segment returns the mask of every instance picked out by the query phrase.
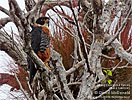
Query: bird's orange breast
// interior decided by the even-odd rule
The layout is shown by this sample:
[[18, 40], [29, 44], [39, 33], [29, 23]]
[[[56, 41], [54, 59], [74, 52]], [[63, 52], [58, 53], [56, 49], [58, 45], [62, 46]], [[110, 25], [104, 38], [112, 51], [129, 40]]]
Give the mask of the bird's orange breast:
[[39, 50], [38, 53], [38, 57], [44, 62], [48, 62], [50, 58], [50, 49], [48, 47], [42, 54]]
[[42, 27], [42, 28], [45, 34], [49, 35], [50, 37], [50, 33], [49, 28], [48, 28], [45, 26]]

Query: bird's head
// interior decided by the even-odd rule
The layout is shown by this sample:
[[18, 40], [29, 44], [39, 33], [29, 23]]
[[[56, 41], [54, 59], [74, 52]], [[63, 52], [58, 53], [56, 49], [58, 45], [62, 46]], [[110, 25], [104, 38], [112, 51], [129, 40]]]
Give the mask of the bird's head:
[[49, 27], [49, 18], [47, 17], [39, 17], [36, 21], [36, 26], [45, 27], [43, 26], [48, 27]]

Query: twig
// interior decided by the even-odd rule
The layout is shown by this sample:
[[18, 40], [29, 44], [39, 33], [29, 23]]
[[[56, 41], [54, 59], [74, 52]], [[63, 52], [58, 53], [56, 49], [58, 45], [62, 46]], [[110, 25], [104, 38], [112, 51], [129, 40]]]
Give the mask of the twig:
[[13, 6], [15, 9], [14, 8], [15, 13], [18, 17], [23, 15], [21, 15], [22, 13], [22, 11], [19, 6], [17, 2], [15, 1], [17, 0], [8, 0], [10, 8], [13, 4]]
[[77, 85], [81, 85], [81, 82], [71, 82], [73, 83], [68, 83], [68, 86]]
[[57, 100], [62, 100], [55, 94], [52, 96]]
[[84, 65], [86, 60], [83, 60], [81, 61], [68, 70], [66, 72], [66, 76], [72, 73], [76, 70], [83, 65]]
[[40, 12], [42, 11], [40, 11], [42, 7], [42, 6], [45, 2], [45, 0], [39, 0], [36, 5], [31, 9], [33, 10], [31, 10], [25, 15], [29, 16], [28, 21], [32, 21], [33, 19], [34, 18], [35, 18], [40, 15]]
[[82, 43], [84, 55], [84, 58], [86, 59], [87, 69], [89, 73], [90, 71], [90, 70], [88, 62], [88, 52], [86, 47], [84, 38], [82, 34], [81, 29], [79, 25], [79, 23], [76, 17], [74, 10], [72, 6], [72, 2], [71, 4], [72, 1], [70, 2], [71, 6], [71, 8], [75, 21], [76, 26], [77, 24], [78, 37], [79, 35], [80, 40]]
[[131, 46], [125, 51], [127, 52], [131, 50], [132, 48], [132, 46]]
[[78, 47], [79, 55], [81, 59], [84, 59], [83, 52], [82, 51], [80, 42], [76, 42], [78, 43]]
[[0, 7], [0, 11], [1, 11], [9, 16], [10, 16], [10, 15], [9, 11], [1, 6]]
[[27, 11], [30, 11], [35, 5], [36, 4], [34, 0], [24, 0], [25, 2], [25, 7]]
[[73, 56], [74, 60], [73, 65], [75, 65], [78, 61], [78, 55], [77, 51], [78, 47], [77, 49], [78, 46], [77, 45], [78, 41], [75, 37], [74, 40], [74, 49], [73, 53], [74, 57]]
[[[119, 57], [126, 60], [127, 62], [128, 60], [128, 63], [132, 64], [132, 55], [129, 53], [125, 51], [127, 50], [124, 50], [124, 49], [119, 41], [117, 39], [111, 43], [111, 45], [115, 50], [115, 54], [119, 56], [117, 57]], [[112, 37], [108, 34], [105, 34], [104, 36], [106, 41], [107, 40], [108, 40]]]
[[71, 34], [70, 32], [66, 30], [55, 22], [53, 19], [53, 17], [52, 19], [50, 15], [48, 15], [51, 20], [61, 29], [65, 32], [72, 36], [72, 37], [77, 38], [79, 38], [75, 35], [74, 34], [74, 33]]
[[113, 72], [122, 62], [122, 58], [121, 61], [114, 67], [113, 67], [111, 71]]
[[31, 93], [32, 95], [33, 93], [33, 99], [36, 100], [37, 100], [36, 95], [34, 94], [30, 84], [28, 83], [30, 82], [27, 82], [29, 89]]
[[117, 31], [115, 35], [103, 45], [106, 46], [107, 46], [116, 39], [118, 35], [122, 32], [125, 27], [126, 23], [127, 25], [127, 20], [129, 16], [130, 16], [132, 11], [132, 7], [131, 7], [126, 17], [120, 27]]
[[[4, 28], [3, 27], [4, 32], [5, 33], [1, 32], [3, 36], [9, 40], [9, 41], [13, 44], [9, 46], [12, 48], [10, 49], [15, 50], [16, 47], [17, 51], [16, 53], [20, 56], [18, 57], [21, 57], [22, 58], [20, 54], [21, 54], [21, 51], [17, 44], [14, 40], [13, 37], [10, 36]], [[13, 31], [13, 30], [12, 29], [12, 31]], [[13, 35], [13, 32], [12, 33]], [[4, 34], [5, 34], [5, 35], [4, 36]]]
[[14, 75], [16, 79], [16, 80], [18, 83], [20, 87], [20, 89], [23, 93], [27, 100], [30, 100], [29, 96], [26, 94], [21, 84], [21, 83], [18, 78], [16, 74], [16, 72]]
[[127, 65], [118, 67], [116, 67], [120, 69], [127, 68], [132, 68], [132, 66], [125, 66]]
[[26, 59], [24, 53], [24, 51], [19, 49], [21, 49], [21, 48], [15, 41], [15, 48], [12, 48], [12, 42], [11, 38], [8, 33], [4, 30], [4, 32], [2, 31], [0, 31], [0, 43], [4, 43], [4, 46], [6, 46], [6, 48], [5, 52], [7, 52], [9, 56], [10, 55], [16, 62], [17, 63], [20, 65], [22, 65], [26, 67], [25, 65]]
[[[69, 86], [76, 85], [81, 85], [81, 82], [74, 82], [66, 84]], [[54, 87], [54, 90], [56, 90], [60, 87]]]
[[114, 60], [118, 57], [110, 57], [106, 55], [102, 54], [101, 55], [101, 56], [107, 59], [112, 60]]

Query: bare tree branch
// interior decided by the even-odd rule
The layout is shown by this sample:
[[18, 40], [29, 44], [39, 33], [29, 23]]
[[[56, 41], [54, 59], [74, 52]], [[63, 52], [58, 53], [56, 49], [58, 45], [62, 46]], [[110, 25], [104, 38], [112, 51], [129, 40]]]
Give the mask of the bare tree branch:
[[17, 17], [23, 20], [24, 20], [24, 16], [23, 13], [18, 4], [16, 1], [17, 0], [8, 0], [9, 5], [10, 9], [12, 9], [16, 12], [14, 12]]
[[64, 100], [74, 100], [74, 98], [67, 84], [66, 76], [66, 72], [62, 63], [62, 59], [61, 56], [56, 52], [54, 51], [50, 53], [52, 53], [51, 56], [52, 54], [51, 61], [53, 62], [51, 62], [55, 69], [54, 70], [55, 75], [56, 73], [57, 79], [59, 81], [62, 95]]
[[114, 60], [118, 57], [110, 57], [106, 55], [102, 54], [101, 55], [101, 56], [107, 59], [112, 60]]
[[32, 24], [34, 24], [37, 18], [40, 17], [42, 5], [45, 3], [45, 0], [39, 0], [37, 3], [26, 15], [28, 18], [28, 22], [32, 22]]
[[70, 32], [66, 30], [61, 26], [54, 21], [52, 17], [51, 19], [51, 16], [49, 16], [52, 21], [61, 29], [65, 32], [72, 36], [72, 37], [77, 38], [79, 37], [76, 35], [75, 36], [73, 32]]
[[55, 94], [54, 93], [54, 98], [57, 100], [62, 100]]
[[29, 96], [26, 94], [21, 84], [21, 83], [18, 78], [16, 74], [14, 74], [15, 77], [17, 82], [18, 82], [19, 85], [21, 90], [26, 98], [28, 100], [30, 100]]
[[90, 77], [90, 74], [85, 72], [82, 78], [82, 82], [80, 86], [80, 90], [77, 97], [77, 100], [84, 100], [90, 98], [91, 98], [92, 94], [92, 90], [91, 92], [92, 88], [92, 86], [93, 88], [95, 84], [93, 83], [94, 79], [93, 73]]
[[73, 67], [66, 71], [66, 76], [74, 72], [75, 70], [84, 65], [86, 60], [83, 60], [79, 62], [73, 66]]
[[103, 45], [106, 46], [107, 46], [116, 39], [118, 35], [122, 32], [125, 27], [125, 26], [127, 23], [128, 17], [131, 15], [132, 11], [132, 7], [131, 7], [128, 13], [120, 27], [117, 31], [115, 35]]
[[7, 23], [13, 21], [8, 17], [4, 18], [1, 18], [0, 21], [0, 29], [6, 25]]
[[9, 16], [10, 16], [10, 15], [9, 11], [1, 6], [0, 7], [0, 11], [1, 11]]
[[33, 99], [36, 100], [37, 100], [36, 95], [34, 94], [30, 84], [29, 85], [29, 81], [27, 84], [28, 84], [29, 89], [31, 93], [32, 95], [33, 93]]
[[[115, 50], [115, 54], [116, 54], [123, 59], [124, 59], [130, 63], [131, 65], [132, 63], [132, 55], [124, 50], [124, 49], [118, 40], [114, 40], [111, 44], [111, 45]], [[108, 34], [106, 34], [104, 35], [106, 40], [108, 40], [112, 37]]]
[[26, 67], [26, 61], [27, 63], [26, 58], [24, 51], [23, 51], [21, 46], [19, 45], [14, 41], [14, 45], [12, 42], [14, 40], [10, 40], [12, 39], [2, 31], [0, 31], [0, 44], [6, 47], [6, 50], [3, 48], [5, 52], [13, 58], [16, 62], [18, 64]]
[[85, 41], [82, 34], [81, 29], [79, 25], [79, 23], [76, 17], [74, 10], [72, 6], [72, 3], [69, 4], [71, 4], [71, 8], [75, 21], [75, 22], [77, 26], [78, 35], [80, 39], [80, 40], [82, 43], [84, 55], [84, 58], [86, 59], [87, 69], [89, 73], [90, 71], [90, 70], [88, 62], [88, 53], [85, 43]]
[[27, 11], [30, 11], [35, 5], [36, 4], [34, 0], [24, 0], [25, 2], [25, 6]]

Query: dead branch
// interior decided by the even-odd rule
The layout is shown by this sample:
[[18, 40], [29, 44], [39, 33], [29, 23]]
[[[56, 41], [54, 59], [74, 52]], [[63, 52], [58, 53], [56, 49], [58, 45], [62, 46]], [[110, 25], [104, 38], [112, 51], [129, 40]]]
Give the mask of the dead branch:
[[118, 57], [110, 57], [106, 55], [102, 54], [101, 55], [101, 56], [107, 59], [112, 60], [114, 60]]
[[42, 8], [42, 12], [46, 12], [43, 14], [45, 15], [47, 10], [51, 9], [56, 6], [62, 5], [63, 6], [69, 7], [69, 0], [58, 0], [60, 1], [57, 0], [55, 1], [45, 2]]
[[72, 6], [72, 3], [70, 1], [71, 6], [71, 10], [73, 14], [75, 21], [75, 22], [77, 26], [78, 35], [83, 47], [84, 57], [86, 59], [87, 69], [89, 73], [90, 71], [88, 60], [88, 52], [86, 47], [84, 38], [82, 34], [81, 27], [80, 29], [79, 23], [76, 17], [74, 10]]
[[[124, 49], [118, 40], [117, 39], [115, 40], [111, 43], [111, 45], [115, 50], [115, 54], [117, 54], [120, 58], [124, 59], [130, 63], [131, 65], [132, 63], [132, 55], [124, 50]], [[106, 34], [104, 35], [106, 40], [108, 40], [112, 37], [108, 34]]]
[[8, 0], [10, 8], [14, 7], [14, 9], [16, 16], [20, 17], [20, 19], [22, 15], [22, 11], [19, 6], [17, 2], [15, 1], [17, 0]]
[[73, 66], [73, 67], [66, 71], [66, 76], [69, 75], [75, 71], [75, 70], [84, 65], [86, 60], [83, 60], [79, 62]]
[[62, 100], [55, 94], [53, 95], [56, 100]]
[[[5, 35], [7, 34], [2, 31], [0, 31], [0, 42], [1, 46], [3, 46], [7, 48], [5, 49], [3, 48], [5, 52], [15, 60], [17, 64], [22, 65], [20, 66], [26, 67], [26, 62], [27, 64], [26, 57], [24, 51], [23, 51], [21, 46], [14, 41], [14, 45], [13, 46], [12, 39], [7, 35]], [[2, 50], [2, 47], [1, 48]]]
[[102, 53], [103, 44], [99, 42], [95, 41], [91, 46], [91, 48], [89, 54], [89, 58], [88, 59], [91, 71], [93, 71], [94, 74], [95, 72], [98, 77], [100, 81], [101, 80], [104, 79], [104, 75], [102, 71], [101, 64], [101, 57], [100, 56]]
[[24, 0], [25, 2], [25, 7], [27, 11], [33, 10], [32, 9], [35, 5], [36, 4], [34, 0]]
[[32, 95], [33, 93], [33, 99], [36, 100], [37, 100], [36, 95], [34, 94], [30, 84], [28, 83], [30, 82], [27, 82], [29, 89], [31, 93]]
[[[22, 33], [24, 36], [23, 40], [24, 42], [24, 50], [27, 54], [36, 64], [40, 66], [40, 67], [36, 69], [39, 69], [39, 74], [40, 72], [39, 77], [41, 78], [41, 82], [42, 86], [45, 90], [46, 93], [48, 93], [47, 95], [47, 99], [50, 100], [52, 100], [53, 90], [52, 91], [52, 86], [49, 79], [50, 79], [50, 77], [48, 69], [45, 69], [48, 67], [44, 67], [45, 65], [34, 52], [32, 49], [30, 43], [31, 45], [30, 36], [30, 25], [27, 20], [25, 16], [21, 10], [20, 8], [19, 10], [19, 5], [17, 4], [15, 0], [9, 0], [9, 3], [10, 11], [13, 11], [11, 12], [15, 11], [15, 14], [14, 12], [12, 18], [13, 20], [15, 15], [17, 16], [19, 20], [23, 30], [22, 29]], [[32, 14], [36, 12], [35, 11], [39, 9], [39, 8], [42, 4], [43, 2], [44, 4], [44, 0], [40, 0], [36, 5], [31, 11]], [[16, 10], [15, 7], [16, 8], [18, 8], [17, 12]]]
[[91, 98], [92, 92], [92, 88], [93, 88], [95, 84], [92, 82], [94, 82], [94, 78], [93, 73], [90, 77], [90, 74], [85, 72], [82, 78], [82, 82], [80, 86], [80, 90], [77, 97], [77, 100], [83, 100]]
[[66, 72], [62, 63], [62, 59], [61, 55], [54, 51], [51, 52], [52, 57], [51, 55], [52, 66], [54, 66], [54, 73], [57, 77], [58, 83], [59, 81], [62, 96], [64, 100], [74, 100], [74, 98], [67, 84], [66, 76]]
[[68, 83], [68, 86], [77, 85], [81, 85], [81, 82], [75, 82], [71, 83]]
[[128, 17], [131, 15], [132, 11], [132, 7], [131, 7], [128, 13], [120, 27], [112, 38], [109, 38], [111, 39], [107, 41], [104, 45], [105, 46], [107, 46], [116, 39], [118, 35], [122, 32], [125, 27], [125, 26], [127, 23]]
[[0, 7], [0, 11], [1, 11], [9, 16], [10, 15], [9, 11], [1, 6]]
[[30, 100], [29, 96], [27, 95], [22, 86], [21, 83], [18, 78], [16, 74], [16, 72], [14, 75], [16, 79], [16, 80], [18, 83], [20, 87], [20, 89], [23, 93], [27, 100]]
[[63, 27], [56, 23], [53, 19], [53, 17], [52, 19], [50, 15], [49, 14], [50, 19], [61, 29], [65, 32], [72, 36], [72, 37], [77, 38], [79, 38], [75, 35], [74, 34], [72, 31], [71, 33], [63, 28]]
[[[81, 28], [82, 28], [81, 24], [79, 24], [78, 19], [78, 15], [76, 15], [74, 10], [69, 3], [69, 1], [61, 0], [57, 2], [56, 1], [50, 2], [45, 2], [45, 0], [39, 0], [36, 4], [34, 1], [26, 0], [25, 0], [26, 8], [28, 12], [25, 15], [23, 12], [20, 8], [16, 1], [17, 0], [8, 0], [9, 2], [9, 11], [1, 7], [0, 6], [0, 10], [8, 15], [10, 20], [15, 23], [16, 27], [17, 27], [22, 39], [23, 39], [24, 45], [23, 44], [24, 49], [20, 46], [16, 47], [17, 43], [13, 40], [12, 39], [14, 38], [1, 31], [0, 32], [0, 43], [5, 45], [7, 47], [7, 53], [12, 57], [14, 57], [14, 60], [21, 60], [18, 64], [22, 61], [26, 61], [26, 57], [27, 55], [33, 60], [35, 64], [41, 66], [37, 68], [38, 70], [36, 76], [38, 80], [39, 84], [42, 89], [38, 94], [43, 95], [40, 97], [44, 98], [43, 97], [47, 100], [53, 100], [53, 96], [56, 100], [61, 100], [54, 89], [60, 90], [61, 97], [65, 100], [73, 100], [75, 99], [73, 95], [74, 95], [70, 88], [70, 87], [75, 85], [79, 87], [79, 91], [77, 95], [77, 100], [81, 100], [90, 99], [92, 98], [95, 99], [100, 97], [109, 91], [109, 89], [97, 97], [93, 97], [93, 90], [98, 88], [101, 81], [104, 77], [101, 66], [101, 58], [103, 46], [103, 42], [98, 41], [94, 41], [98, 39], [93, 34], [93, 42], [91, 46], [89, 45], [90, 48], [89, 55], [86, 46], [87, 44], [84, 39]], [[75, 48], [74, 54], [75, 62], [73, 65], [73, 67], [66, 71], [64, 67], [62, 62], [62, 58], [60, 54], [53, 50], [51, 50], [51, 59], [50, 64], [52, 68], [52, 70], [51, 71], [47, 70], [47, 66], [46, 68], [45, 65], [38, 57], [34, 52], [31, 47], [30, 34], [31, 28], [31, 24], [34, 25], [35, 18], [37, 18], [40, 16], [40, 12], [43, 11], [42, 8], [45, 10], [53, 8], [53, 7], [57, 5], [66, 5], [70, 7], [73, 13], [74, 18], [77, 29], [77, 35], [67, 28], [65, 29], [59, 25], [50, 17], [57, 26], [65, 32], [69, 34], [73, 37], [74, 37], [75, 43]], [[117, 40], [113, 38], [111, 42], [106, 45], [111, 44], [114, 49], [115, 47], [115, 51], [117, 55], [123, 59], [127, 60], [131, 65], [132, 63], [132, 55], [128, 53], [124, 50], [122, 46]], [[88, 67], [88, 71], [93, 71], [93, 73], [92, 74], [84, 70], [82, 76], [79, 80], [80, 81], [74, 81], [72, 78], [72, 82], [68, 83], [67, 84], [67, 79], [66, 77], [71, 74], [73, 75], [76, 70], [81, 67], [82, 65], [84, 68]], [[93, 11], [97, 14], [94, 19], [94, 27], [98, 26], [97, 28], [98, 30], [102, 30], [101, 24], [97, 22], [101, 21], [101, 17], [98, 17], [98, 12]], [[95, 34], [98, 33], [96, 32], [103, 33], [102, 31], [93, 30], [92, 32], [87, 28], [85, 27], [88, 33]], [[105, 34], [105, 38], [108, 42], [112, 36]], [[117, 68], [118, 68], [120, 63], [118, 63], [114, 68], [113, 66], [113, 70]], [[114, 59], [113, 58], [103, 55], [105, 57], [110, 59]], [[6, 23], [2, 25], [4, 25], [9, 21], [1, 22], [2, 23]], [[87, 7], [88, 8], [87, 4], [83, 4]], [[100, 80], [96, 82], [97, 78]], [[55, 78], [56, 79], [52, 80], [54, 76]], [[61, 8], [63, 12], [64, 12], [62, 8]], [[96, 24], [100, 24], [99, 26]], [[19, 88], [23, 89], [22, 87]], [[94, 10], [96, 9], [95, 7]], [[63, 25], [65, 24], [64, 22]], [[16, 78], [17, 80], [17, 75]], [[56, 87], [53, 86], [55, 85]]]
[[1, 18], [0, 21], [0, 29], [6, 25], [7, 23], [13, 21], [8, 17], [4, 18]]
[[113, 72], [116, 68], [118, 68], [122, 61], [122, 58], [119, 63], [115, 66], [113, 67], [111, 71]]
[[[36, 19], [41, 16], [38, 15], [40, 15], [42, 6], [45, 2], [45, 0], [39, 0], [35, 6], [25, 15], [28, 16], [28, 22], [31, 22], [34, 24]], [[33, 21], [34, 22], [32, 22], [32, 21]]]

